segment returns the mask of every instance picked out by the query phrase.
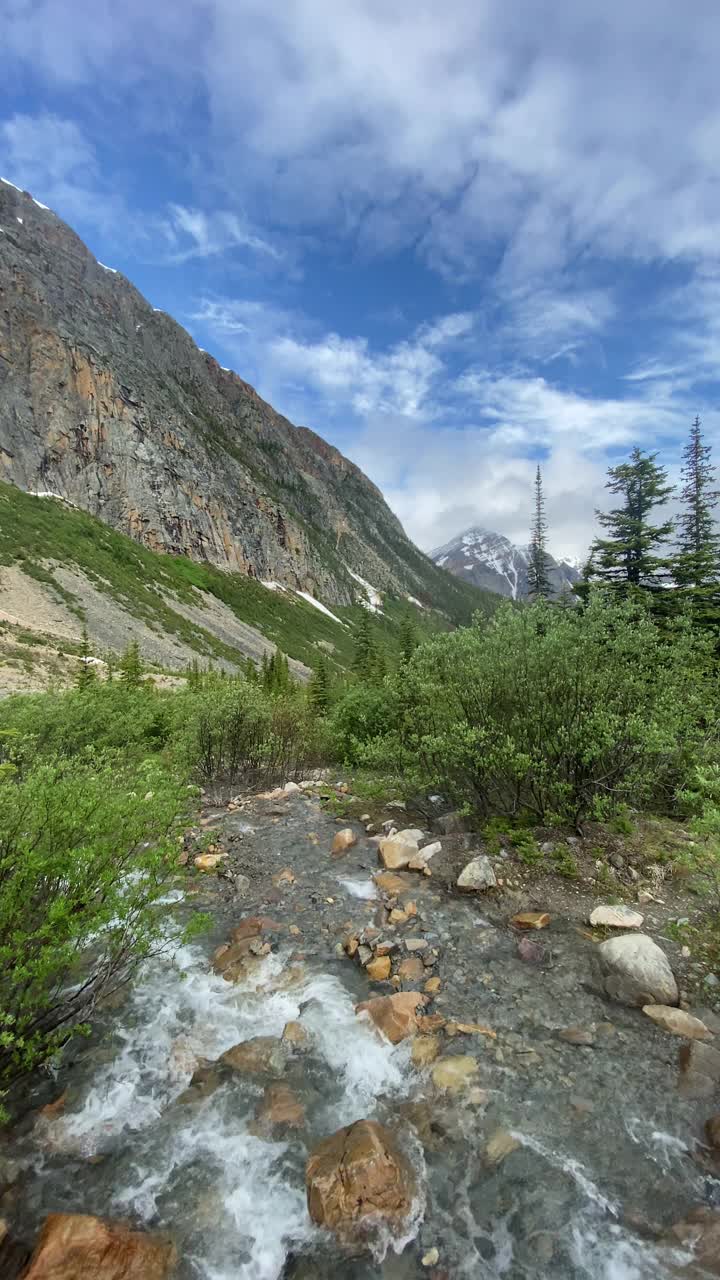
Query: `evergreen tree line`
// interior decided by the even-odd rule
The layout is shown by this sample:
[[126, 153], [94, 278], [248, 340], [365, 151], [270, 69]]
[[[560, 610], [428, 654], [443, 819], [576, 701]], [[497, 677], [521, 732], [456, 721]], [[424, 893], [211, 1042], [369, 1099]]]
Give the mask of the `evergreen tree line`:
[[[720, 622], [720, 535], [714, 514], [720, 497], [710, 447], [704, 440], [700, 418], [695, 417], [683, 454], [679, 494], [669, 481], [666, 468], [658, 461], [658, 454], [634, 447], [628, 460], [609, 469], [606, 488], [619, 500], [611, 511], [595, 511], [602, 532], [593, 540], [581, 583], [574, 590], [585, 599], [591, 583], [602, 584], [623, 598], [639, 592], [648, 596], [658, 614], [668, 615], [687, 605], [698, 623], [716, 627]], [[537, 468], [528, 570], [530, 599], [549, 598], [551, 591], [548, 572], [547, 529], [541, 471]], [[665, 516], [662, 509], [677, 495], [682, 506], [677, 517]]]

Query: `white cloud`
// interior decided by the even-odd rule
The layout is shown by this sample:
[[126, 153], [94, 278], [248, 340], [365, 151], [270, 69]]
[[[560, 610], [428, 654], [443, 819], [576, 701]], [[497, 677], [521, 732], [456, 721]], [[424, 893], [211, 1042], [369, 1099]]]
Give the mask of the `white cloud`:
[[254, 253], [279, 261], [283, 255], [276, 247], [252, 231], [240, 216], [227, 210], [218, 210], [210, 213], [176, 204], [169, 204], [166, 218], [162, 221], [162, 230], [169, 244], [171, 261], [180, 263], [196, 258], [204, 258], [223, 253], [235, 248], [247, 249]]

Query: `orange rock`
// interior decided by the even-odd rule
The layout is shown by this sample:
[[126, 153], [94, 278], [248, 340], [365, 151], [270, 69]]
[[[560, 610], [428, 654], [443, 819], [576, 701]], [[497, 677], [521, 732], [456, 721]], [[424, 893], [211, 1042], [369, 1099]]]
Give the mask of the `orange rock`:
[[398, 875], [391, 871], [385, 871], [374, 874], [374, 880], [379, 889], [384, 893], [390, 896], [395, 896], [408, 890], [409, 886], [407, 882], [402, 876]]
[[394, 908], [390, 911], [388, 919], [390, 923], [397, 924], [406, 923], [409, 917], [405, 911], [398, 908]]
[[38, 1114], [46, 1119], [53, 1119], [63, 1111], [67, 1098], [67, 1089], [62, 1094], [57, 1097], [54, 1101], [45, 1105], [40, 1109]]
[[282, 1037], [282, 1041], [295, 1047], [303, 1047], [309, 1042], [309, 1035], [305, 1027], [299, 1021], [290, 1021], [284, 1026]]
[[363, 1242], [369, 1225], [385, 1224], [395, 1231], [409, 1215], [416, 1189], [414, 1175], [407, 1159], [399, 1150], [391, 1134], [376, 1121], [361, 1120], [329, 1137], [311, 1153], [306, 1169], [306, 1180], [309, 1214], [315, 1224], [334, 1231], [345, 1243]]
[[396, 1044], [414, 1033], [418, 1028], [417, 1009], [424, 1006], [427, 997], [416, 991], [394, 993], [392, 996], [377, 997], [356, 1006], [356, 1014], [367, 1013], [375, 1025], [391, 1043]]
[[366, 965], [366, 972], [372, 981], [385, 981], [391, 976], [391, 961], [389, 955], [377, 956]]
[[527, 912], [518, 914], [513, 917], [511, 922], [516, 928], [523, 929], [542, 929], [548, 926], [551, 918], [549, 914], [545, 912]]
[[47, 1217], [28, 1267], [24, 1273], [24, 1280], [93, 1280], [163, 1280], [175, 1265], [176, 1253], [172, 1244], [153, 1235], [130, 1231], [126, 1226], [86, 1215], [57, 1213]]
[[442, 985], [439, 977], [432, 977], [424, 984], [424, 991], [429, 994], [433, 995], [440, 991]]
[[204, 872], [214, 870], [228, 855], [225, 853], [207, 853], [194, 858], [194, 864], [197, 869]]
[[333, 840], [331, 851], [333, 855], [337, 856], [342, 854], [357, 844], [358, 838], [350, 828], [346, 828], [337, 832]]
[[481, 1035], [491, 1039], [497, 1039], [497, 1032], [482, 1024], [454, 1022], [448, 1022], [446, 1025], [446, 1034], [451, 1037], [460, 1034], [475, 1035]]
[[219, 1059], [219, 1063], [244, 1074], [254, 1075], [273, 1071], [279, 1074], [285, 1065], [286, 1055], [278, 1038], [270, 1036], [260, 1036], [242, 1042], [223, 1053]]
[[263, 920], [258, 917], [248, 917], [241, 921], [239, 925], [234, 929], [230, 936], [232, 942], [236, 943], [248, 938], [259, 936], [263, 930]]

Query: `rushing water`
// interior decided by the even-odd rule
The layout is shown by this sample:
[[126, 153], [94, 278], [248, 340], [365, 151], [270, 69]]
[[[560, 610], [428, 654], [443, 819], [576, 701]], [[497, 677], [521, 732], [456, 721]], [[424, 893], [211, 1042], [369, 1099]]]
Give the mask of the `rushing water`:
[[[691, 1111], [672, 1092], [671, 1047], [633, 1011], [615, 1011], [614, 1040], [596, 1050], [558, 1046], [553, 1029], [586, 1016], [609, 1015], [577, 981], [578, 937], [567, 931], [551, 972], [536, 972], [507, 949], [503, 935], [466, 903], [444, 899], [426, 885], [425, 930], [449, 960], [447, 995], [499, 1030], [498, 1046], [457, 1046], [478, 1055], [483, 1093], [440, 1096], [411, 1064], [409, 1045], [390, 1046], [353, 1009], [369, 990], [363, 972], [336, 955], [332, 934], [293, 954], [290, 945], [263, 960], [251, 980], [235, 986], [212, 974], [209, 941], [156, 961], [71, 1067], [59, 1073], [58, 1087], [69, 1088], [64, 1110], [19, 1133], [9, 1152], [24, 1170], [13, 1227], [30, 1239], [47, 1211], [60, 1209], [129, 1218], [141, 1225], [172, 1231], [180, 1254], [179, 1280], [357, 1280], [380, 1275], [397, 1280], [428, 1274], [420, 1259], [430, 1247], [439, 1250], [438, 1279], [559, 1276], [560, 1280], [670, 1280], [689, 1259], [652, 1242], [653, 1223], [666, 1228], [689, 1208], [713, 1199], [720, 1187], [693, 1158], [697, 1146]], [[365, 1116], [377, 1117], [398, 1132], [425, 1189], [403, 1240], [381, 1242], [375, 1257], [349, 1258], [308, 1220], [303, 1170], [310, 1147], [340, 1126]], [[306, 1124], [279, 1141], [258, 1130], [256, 1112], [269, 1078], [235, 1075], [202, 1101], [181, 1100], [197, 1064], [255, 1036], [280, 1036], [288, 1021], [300, 1021], [309, 1037], [307, 1050], [288, 1057], [283, 1077], [306, 1108]], [[296, 886], [298, 919], [325, 899], [341, 922], [358, 909], [365, 920], [377, 905], [363, 855], [339, 876], [324, 854], [311, 864], [302, 845], [308, 883]], [[488, 1166], [483, 1154], [489, 1135], [500, 1125], [512, 1135], [517, 1146], [501, 1164]], [[281, 867], [309, 821], [302, 808], [295, 823], [271, 832]], [[642, 1237], [628, 1227], [628, 1210], [649, 1225]]]

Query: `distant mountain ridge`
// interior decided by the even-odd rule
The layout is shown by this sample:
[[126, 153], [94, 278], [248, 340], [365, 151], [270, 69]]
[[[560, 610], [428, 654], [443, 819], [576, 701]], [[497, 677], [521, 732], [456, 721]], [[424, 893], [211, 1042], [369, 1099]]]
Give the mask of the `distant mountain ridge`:
[[[434, 562], [460, 579], [477, 587], [515, 600], [528, 597], [528, 578], [529, 546], [513, 544], [506, 536], [479, 526], [474, 526], [467, 529], [431, 553]], [[554, 594], [559, 596], [581, 579], [580, 562], [569, 559], [557, 560], [548, 554], [548, 574]]]

